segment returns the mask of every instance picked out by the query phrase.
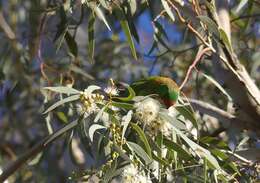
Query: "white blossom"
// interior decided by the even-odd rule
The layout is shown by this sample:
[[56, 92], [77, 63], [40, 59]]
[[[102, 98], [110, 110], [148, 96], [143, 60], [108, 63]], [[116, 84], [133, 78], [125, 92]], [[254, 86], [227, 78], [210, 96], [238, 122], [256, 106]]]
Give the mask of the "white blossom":
[[150, 98], [148, 98], [144, 100], [135, 104], [136, 110], [136, 115], [137, 119], [147, 124], [150, 123], [156, 119], [158, 115], [160, 109], [160, 105], [159, 102], [154, 99]]
[[125, 183], [152, 183], [149, 177], [145, 175], [144, 171], [142, 171], [138, 170], [138, 169], [135, 165], [131, 164], [127, 166], [126, 166], [121, 175], [122, 181], [120, 182]]
[[105, 88], [104, 91], [104, 92], [108, 94], [108, 95], [117, 96], [119, 95], [119, 93], [118, 89], [114, 86], [109, 86]]
[[171, 126], [170, 122], [159, 116], [151, 123], [150, 124], [150, 125], [146, 127], [148, 132], [153, 136], [156, 135], [160, 132], [164, 134], [166, 136], [170, 136], [172, 132], [172, 124]]

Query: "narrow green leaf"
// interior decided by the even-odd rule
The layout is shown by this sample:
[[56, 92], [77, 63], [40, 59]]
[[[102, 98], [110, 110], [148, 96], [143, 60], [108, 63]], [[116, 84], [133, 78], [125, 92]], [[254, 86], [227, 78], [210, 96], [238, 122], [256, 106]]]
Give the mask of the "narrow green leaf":
[[80, 74], [86, 78], [90, 80], [94, 80], [95, 79], [92, 75], [88, 74], [85, 70], [75, 65], [70, 65], [69, 69], [74, 72]]
[[124, 138], [125, 134], [125, 133], [130, 122], [132, 118], [133, 113], [132, 109], [131, 111], [130, 109], [126, 115], [122, 117], [122, 123], [121, 123], [123, 127], [122, 132], [122, 140]]
[[92, 142], [93, 142], [94, 134], [97, 130], [102, 129], [106, 129], [106, 127], [102, 125], [98, 124], [94, 124], [90, 126], [89, 131], [89, 137]]
[[68, 27], [65, 27], [62, 31], [59, 36], [55, 42], [56, 48], [56, 52], [57, 54], [60, 49], [63, 43], [66, 33], [68, 29]]
[[39, 153], [32, 159], [27, 163], [29, 166], [33, 166], [38, 164], [40, 161], [42, 157], [43, 153], [44, 152], [41, 152]]
[[151, 165], [152, 161], [152, 160], [149, 156], [144, 150], [142, 147], [137, 144], [133, 142], [127, 141], [127, 144], [132, 151], [137, 154], [140, 158], [144, 160], [146, 165]]
[[183, 123], [177, 119], [167, 114], [166, 112], [160, 111], [159, 113], [160, 117], [168, 122], [172, 125], [173, 125], [179, 129], [183, 129], [182, 130], [186, 129], [185, 123]]
[[232, 54], [233, 52], [232, 46], [228, 37], [226, 33], [223, 29], [219, 28], [220, 37], [223, 42], [227, 48], [230, 53]]
[[75, 57], [77, 57], [78, 53], [78, 49], [77, 44], [73, 37], [72, 37], [68, 31], [67, 31], [65, 35], [65, 39], [70, 51], [73, 55]]
[[52, 90], [50, 91], [61, 93], [70, 95], [73, 94], [78, 94], [81, 92], [73, 88], [69, 87], [59, 86], [61, 87], [45, 87], [42, 89]]
[[140, 138], [140, 139], [144, 144], [145, 149], [148, 155], [152, 158], [152, 153], [151, 148], [145, 134], [141, 128], [137, 125], [133, 123], [131, 123], [131, 127], [136, 131]]
[[187, 106], [176, 106], [175, 108], [180, 114], [184, 116], [184, 118], [188, 119], [193, 125], [194, 127], [198, 129], [198, 126], [197, 121], [195, 117], [194, 113], [191, 108], [190, 108]]
[[94, 58], [95, 42], [94, 30], [95, 26], [94, 27], [95, 23], [95, 16], [93, 12], [92, 12], [89, 18], [88, 25], [88, 53], [91, 59], [93, 60]]
[[211, 33], [217, 37], [218, 39], [220, 36], [220, 35], [217, 24], [210, 18], [207, 16], [197, 16], [207, 27], [210, 33]]
[[169, 5], [167, 1], [168, 0], [161, 0], [163, 6], [166, 12], [173, 22], [175, 21], [175, 18]]
[[129, 95], [126, 97], [113, 97], [113, 99], [118, 99], [122, 101], [127, 101], [125, 102], [130, 101], [135, 97], [135, 91], [129, 86], [127, 86], [127, 91], [128, 89]]
[[96, 116], [94, 120], [94, 123], [98, 122], [98, 121], [101, 117], [103, 114], [103, 113], [107, 107], [107, 105], [106, 105], [102, 107], [101, 110], [100, 109]]
[[197, 155], [203, 158], [204, 156], [212, 166], [216, 169], [221, 169], [218, 163], [218, 162], [214, 156], [212, 156], [212, 154], [206, 149], [197, 144], [191, 140], [179, 130], [173, 126], [173, 128], [177, 135], [179, 135], [191, 148]]
[[134, 108], [133, 105], [133, 104], [118, 102], [111, 102], [111, 105], [116, 107], [125, 109], [130, 110], [132, 110]]
[[248, 0], [241, 0], [239, 4], [238, 5], [235, 10], [236, 14], [240, 14], [241, 10], [245, 7], [248, 2]]
[[51, 111], [59, 106], [64, 104], [65, 103], [74, 101], [79, 99], [80, 97], [80, 95], [78, 94], [74, 95], [73, 95], [63, 99], [57, 102], [48, 108], [43, 114], [45, 114]]
[[162, 34], [166, 39], [169, 39], [167, 34], [163, 27], [162, 26], [159, 22], [155, 21], [154, 23], [155, 29], [158, 29], [154, 31], [157, 33], [158, 33]]
[[95, 85], [91, 85], [87, 87], [88, 88], [84, 90], [84, 94], [90, 95], [91, 94], [96, 90], [100, 90], [102, 88], [100, 87]]
[[137, 61], [137, 55], [133, 39], [132, 38], [131, 32], [129, 26], [129, 25], [126, 19], [124, 12], [120, 9], [116, 9], [115, 11], [116, 15], [120, 22], [120, 24], [125, 35], [127, 39], [127, 41], [131, 50], [133, 56]]
[[63, 112], [58, 112], [56, 113], [58, 118], [64, 123], [66, 123], [64, 124], [68, 123], [68, 120], [66, 116]]
[[177, 156], [185, 160], [191, 160], [191, 154], [189, 153], [178, 144], [165, 138], [164, 137], [163, 143], [166, 147], [176, 152], [177, 152]]
[[94, 10], [95, 13], [98, 17], [99, 18], [103, 21], [107, 28], [111, 31], [111, 29], [102, 11], [98, 6], [95, 6], [93, 10]]
[[210, 76], [206, 74], [202, 73], [202, 75], [217, 87], [228, 99], [230, 101], [232, 101], [232, 98], [231, 97], [225, 90], [215, 79]]
[[51, 135], [49, 137], [45, 142], [44, 144], [45, 146], [47, 145], [63, 134], [77, 126], [78, 122], [82, 119], [80, 118], [68, 124], [62, 128], [55, 132]]

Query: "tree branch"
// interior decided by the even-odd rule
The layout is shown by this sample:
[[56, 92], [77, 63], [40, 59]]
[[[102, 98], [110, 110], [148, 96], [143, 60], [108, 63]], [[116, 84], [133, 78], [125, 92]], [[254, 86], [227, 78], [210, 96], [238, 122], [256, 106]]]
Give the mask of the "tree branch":
[[234, 126], [240, 129], [251, 129], [250, 123], [247, 123], [247, 121], [242, 120], [238, 118], [234, 115], [227, 112], [217, 107], [205, 102], [199, 100], [193, 99], [188, 99], [194, 109], [204, 114], [206, 114], [215, 118], [219, 120], [219, 122], [221, 122], [226, 129], [230, 127], [230, 126]]

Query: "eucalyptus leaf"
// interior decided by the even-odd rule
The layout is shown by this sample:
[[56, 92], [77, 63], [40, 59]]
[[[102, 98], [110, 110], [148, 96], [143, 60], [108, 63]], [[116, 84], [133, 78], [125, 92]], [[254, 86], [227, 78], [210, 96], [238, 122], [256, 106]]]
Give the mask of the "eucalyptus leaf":
[[175, 21], [175, 18], [169, 5], [167, 1], [168, 0], [161, 0], [161, 2], [166, 12], [173, 22]]
[[88, 53], [91, 59], [94, 59], [95, 42], [95, 36], [94, 38], [95, 29], [94, 31], [95, 25], [95, 17], [94, 12], [92, 12], [89, 18], [88, 23]]
[[221, 170], [221, 166], [220, 168], [218, 161], [216, 159], [208, 150], [197, 144], [191, 140], [179, 130], [177, 128], [173, 127], [173, 128], [177, 135], [181, 137], [191, 148], [197, 155], [201, 157], [206, 158], [209, 163], [216, 169], [217, 169]]
[[115, 11], [116, 15], [120, 22], [120, 24], [125, 35], [127, 39], [127, 41], [131, 50], [131, 52], [134, 58], [137, 60], [137, 55], [134, 42], [132, 36], [129, 25], [126, 18], [124, 13], [122, 9], [118, 8]]
[[126, 103], [120, 102], [111, 102], [111, 105], [115, 107], [122, 108], [128, 110], [132, 110], [134, 108], [133, 105], [133, 104]]
[[93, 142], [94, 134], [97, 130], [102, 129], [106, 129], [106, 127], [102, 125], [98, 124], [94, 124], [90, 126], [89, 129], [89, 137], [92, 142]]
[[74, 120], [74, 121], [69, 123], [62, 128], [55, 132], [51, 135], [49, 137], [44, 143], [44, 146], [46, 146], [57, 138], [65, 133], [70, 130], [76, 127], [81, 119], [83, 117], [78, 118], [80, 119]]
[[64, 104], [70, 102], [77, 100], [80, 98], [80, 95], [78, 94], [74, 95], [73, 95], [63, 99], [55, 103], [46, 110], [43, 114], [45, 114], [53, 110], [59, 106]]
[[233, 49], [227, 34], [226, 33], [223, 29], [219, 28], [220, 37], [223, 42], [227, 48], [231, 55], [233, 53]]
[[122, 132], [122, 140], [124, 138], [125, 134], [125, 133], [132, 118], [133, 113], [132, 109], [131, 111], [130, 109], [126, 115], [122, 117], [122, 123], [121, 123], [123, 127]]
[[46, 87], [42, 88], [45, 89], [55, 92], [66, 94], [70, 95], [73, 94], [78, 94], [81, 92], [75, 89], [70, 87], [60, 86], [58, 87]]
[[220, 36], [220, 35], [217, 24], [210, 18], [207, 16], [198, 16], [198, 17], [207, 27], [210, 33], [214, 34], [218, 39]]
[[77, 57], [78, 53], [78, 49], [77, 44], [73, 37], [72, 37], [68, 31], [67, 31], [65, 35], [65, 39], [70, 51], [73, 55], [75, 57]]
[[127, 143], [128, 147], [142, 159], [144, 160], [146, 165], [150, 165], [152, 164], [152, 160], [142, 147], [137, 144], [133, 142], [127, 141]]
[[98, 122], [98, 121], [101, 117], [102, 116], [104, 111], [107, 107], [107, 105], [106, 105], [102, 107], [101, 110], [100, 109], [96, 116], [94, 120], [94, 123]]
[[198, 128], [198, 126], [197, 121], [195, 117], [194, 113], [190, 107], [188, 106], [182, 105], [184, 106], [176, 106], [175, 108], [180, 114], [184, 116], [184, 118], [189, 120], [197, 130]]
[[129, 95], [126, 97], [113, 97], [113, 99], [118, 99], [122, 101], [127, 101], [125, 102], [130, 101], [135, 97], [135, 91], [129, 86], [127, 86], [127, 91], [128, 89]]
[[91, 95], [95, 90], [99, 90], [102, 88], [100, 87], [95, 85], [91, 85], [87, 87], [88, 88], [84, 90], [84, 94], [89, 95]]
[[215, 79], [210, 76], [206, 74], [202, 73], [202, 75], [217, 87], [228, 99], [230, 101], [232, 101], [232, 98], [231, 97], [225, 90]]
[[95, 13], [99, 19], [101, 19], [109, 30], [111, 31], [111, 29], [102, 11], [100, 7], [99, 8], [95, 2], [89, 2], [88, 5]]
[[144, 144], [145, 150], [150, 157], [152, 158], [152, 151], [148, 141], [144, 132], [139, 126], [133, 123], [131, 123], [131, 127], [136, 131], [140, 139]]

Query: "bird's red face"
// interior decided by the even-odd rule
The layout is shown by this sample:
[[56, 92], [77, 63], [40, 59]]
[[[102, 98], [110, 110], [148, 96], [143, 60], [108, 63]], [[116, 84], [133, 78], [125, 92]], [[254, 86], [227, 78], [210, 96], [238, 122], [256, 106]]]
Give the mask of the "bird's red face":
[[174, 102], [176, 101], [174, 101], [167, 99], [163, 99], [163, 102], [166, 106], [168, 108], [176, 103]]

